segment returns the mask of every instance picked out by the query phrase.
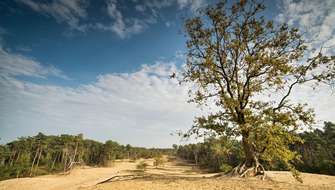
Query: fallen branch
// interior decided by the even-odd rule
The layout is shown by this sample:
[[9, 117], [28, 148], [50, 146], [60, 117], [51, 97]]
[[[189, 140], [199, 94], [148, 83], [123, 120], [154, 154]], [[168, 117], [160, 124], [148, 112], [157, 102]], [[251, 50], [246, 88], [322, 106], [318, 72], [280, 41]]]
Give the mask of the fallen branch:
[[100, 184], [111, 182], [115, 181], [128, 180], [140, 178], [146, 177], [142, 175], [116, 175], [118, 176], [114, 176], [98, 183], [97, 184], [97, 185]]

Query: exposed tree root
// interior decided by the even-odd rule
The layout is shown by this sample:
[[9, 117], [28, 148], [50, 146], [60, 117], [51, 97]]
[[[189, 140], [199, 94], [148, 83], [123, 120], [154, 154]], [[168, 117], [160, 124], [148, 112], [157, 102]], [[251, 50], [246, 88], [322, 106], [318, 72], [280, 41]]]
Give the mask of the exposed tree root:
[[233, 176], [245, 177], [252, 176], [261, 176], [261, 179], [264, 180], [265, 178], [265, 170], [263, 166], [259, 163], [257, 159], [256, 158], [252, 164], [248, 166], [246, 161], [242, 164], [240, 164], [231, 170], [228, 174], [228, 175]]

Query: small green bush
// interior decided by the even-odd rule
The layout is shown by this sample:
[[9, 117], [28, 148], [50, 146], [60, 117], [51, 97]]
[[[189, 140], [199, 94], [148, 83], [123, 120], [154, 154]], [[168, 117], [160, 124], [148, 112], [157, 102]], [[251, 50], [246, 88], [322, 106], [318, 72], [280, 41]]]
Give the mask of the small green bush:
[[219, 169], [220, 171], [225, 173], [231, 171], [232, 170], [232, 166], [231, 166], [228, 164], [223, 163], [223, 164], [220, 165]]
[[158, 156], [154, 158], [154, 161], [153, 165], [157, 168], [159, 166], [163, 165], [165, 162], [164, 158], [162, 156]]
[[147, 168], [148, 164], [144, 161], [142, 161], [138, 163], [136, 167], [138, 170], [142, 170], [143, 171]]

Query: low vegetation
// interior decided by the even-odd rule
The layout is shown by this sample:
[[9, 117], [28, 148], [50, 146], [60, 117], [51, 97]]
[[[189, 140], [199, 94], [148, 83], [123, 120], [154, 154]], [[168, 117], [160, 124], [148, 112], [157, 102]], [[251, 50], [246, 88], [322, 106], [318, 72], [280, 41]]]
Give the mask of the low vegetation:
[[141, 161], [136, 165], [136, 169], [143, 171], [148, 167], [148, 165], [145, 161]]
[[155, 157], [154, 160], [153, 165], [157, 168], [160, 166], [164, 165], [164, 164], [166, 161], [164, 157], [161, 155], [159, 155]]

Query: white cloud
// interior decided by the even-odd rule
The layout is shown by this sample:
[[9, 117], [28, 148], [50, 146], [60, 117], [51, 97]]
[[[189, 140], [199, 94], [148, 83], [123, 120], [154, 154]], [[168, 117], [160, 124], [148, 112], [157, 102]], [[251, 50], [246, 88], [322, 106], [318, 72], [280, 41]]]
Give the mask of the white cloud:
[[112, 0], [107, 3], [107, 11], [109, 16], [115, 20], [115, 21], [111, 28], [117, 34], [122, 38], [126, 37], [125, 36], [125, 27], [126, 27], [124, 22], [123, 17], [120, 11], [118, 10], [117, 9], [117, 2]]
[[96, 24], [96, 28], [100, 29], [105, 30], [111, 31], [118, 35], [122, 39], [141, 32], [146, 28], [149, 22], [149, 20], [145, 19], [136, 19], [138, 18], [125, 19], [123, 15], [119, 9], [118, 8], [118, 2], [115, 0], [111, 0], [107, 1], [107, 12], [109, 16], [114, 21], [110, 24], [102, 24], [100, 23]]
[[307, 103], [309, 107], [314, 109], [316, 114], [316, 122], [317, 126], [323, 126], [323, 122], [326, 121], [330, 121], [335, 122], [335, 116], [334, 118], [335, 108], [335, 95], [332, 89], [327, 85], [322, 85], [318, 86], [315, 90], [310, 85], [306, 84], [298, 87], [293, 90], [293, 95], [291, 98], [293, 101], [301, 103]]
[[206, 0], [177, 0], [178, 7], [182, 9], [188, 7], [193, 11], [197, 11], [198, 9], [202, 7], [206, 4]]
[[[300, 30], [311, 50], [310, 52], [310, 56], [315, 55], [320, 49], [322, 47], [323, 53], [331, 54], [335, 54], [334, 46], [335, 48], [335, 27], [334, 23], [335, 17], [335, 1], [331, 0], [282, 0], [279, 5], [280, 12], [276, 18], [280, 22], [288, 23], [288, 25], [296, 27]], [[334, 114], [335, 108], [334, 94], [329, 86], [323, 85], [319, 86], [315, 91], [309, 83], [294, 90], [291, 100], [302, 103], [308, 103], [310, 107], [315, 108], [318, 123], [328, 120], [335, 122]]]
[[[152, 24], [155, 24], [160, 16], [161, 9], [176, 5], [181, 9], [189, 9], [194, 12], [198, 9], [206, 4], [206, 0], [174, 0], [176, 1], [168, 0], [152, 0], [140, 1], [140, 4], [135, 5], [135, 10], [143, 14], [141, 18], [135, 17], [129, 17], [125, 18], [119, 8], [120, 1], [114, 0], [107, 0], [107, 11], [109, 15], [115, 22], [111, 25], [104, 25], [100, 23], [97, 28], [113, 31], [115, 33], [120, 37], [123, 38], [142, 32]], [[167, 27], [171, 26], [171, 22], [165, 22]]]
[[88, 9], [89, 3], [94, 3], [94, 1], [82, 0], [62, 0], [58, 1], [54, 0], [50, 2], [42, 2], [34, 0], [16, 0], [29, 7], [33, 10], [42, 14], [53, 17], [55, 19], [59, 22], [68, 24], [70, 28], [79, 31], [84, 32], [88, 30], [99, 30], [112, 32], [123, 39], [142, 32], [151, 25], [157, 23], [158, 19], [163, 18], [161, 11], [163, 8], [167, 8], [172, 6], [176, 6], [180, 9], [189, 9], [194, 12], [195, 11], [206, 4], [205, 0], [154, 0], [138, 1], [137, 4], [130, 8], [128, 7], [125, 9], [133, 10], [140, 14], [139, 15], [133, 16], [126, 15], [122, 6], [123, 1], [117, 0], [105, 0], [103, 4], [106, 6], [102, 8], [111, 20], [106, 21], [105, 18], [93, 18], [98, 21], [91, 22], [88, 16]]
[[[33, 135], [40, 131], [49, 134], [57, 134], [66, 133], [73, 134], [84, 133], [85, 137], [101, 140], [114, 139], [124, 144], [129, 143], [134, 145], [167, 147], [174, 143], [179, 143], [180, 137], [168, 135], [177, 130], [187, 131], [191, 126], [194, 116], [201, 113], [194, 105], [186, 103], [188, 96], [187, 92], [189, 87], [185, 85], [180, 86], [176, 80], [168, 78], [170, 74], [179, 70], [174, 63], [158, 62], [152, 65], [143, 65], [138, 71], [131, 73], [112, 73], [98, 76], [96, 81], [75, 87], [68, 87], [38, 84], [17, 79], [15, 76], [24, 75], [35, 77], [45, 78], [50, 75], [59, 75], [59, 70], [55, 71], [53, 67], [46, 67], [34, 60], [20, 55], [11, 53], [1, 49], [0, 54], [0, 89], [0, 132], [2, 141], [12, 140], [18, 136]], [[323, 87], [316, 92], [308, 87], [303, 87], [296, 90], [292, 100], [302, 102], [308, 102], [316, 111], [318, 120], [333, 120], [335, 105], [332, 95], [328, 88]]]
[[14, 54], [9, 52], [5, 50], [0, 46], [0, 76], [3, 77], [9, 77], [22, 75], [27, 76], [42, 78], [44, 78], [47, 76], [53, 76], [60, 77], [64, 79], [68, 79], [60, 70], [52, 66], [42, 66], [38, 61], [22, 56], [19, 54]]
[[[129, 18], [125, 19], [120, 11], [117, 6], [119, 2], [116, 0], [109, 0], [107, 4], [108, 14], [116, 21], [110, 26], [100, 25], [100, 28], [107, 30], [110, 30], [116, 33], [119, 37], [124, 38], [128, 36], [142, 32], [152, 24], [155, 24], [160, 16], [161, 9], [176, 5], [181, 9], [189, 9], [194, 12], [206, 4], [206, 0], [178, 0], [174, 1], [168, 0], [147, 0], [139, 4], [135, 5], [135, 10], [142, 13], [144, 15], [141, 19], [135, 18]], [[167, 27], [171, 26], [171, 22], [164, 22]]]
[[54, 73], [37, 62], [19, 55], [1, 52], [6, 55], [0, 57], [1, 63], [11, 64], [7, 67], [1, 64], [1, 73], [10, 77], [5, 77], [0, 82], [0, 132], [2, 142], [21, 136], [34, 135], [39, 131], [49, 134], [56, 134], [67, 133], [74, 134], [83, 133], [87, 137], [102, 140], [113, 139], [125, 144], [127, 143], [144, 146], [160, 146], [165, 147], [180, 141], [179, 137], [170, 135], [170, 133], [180, 129], [185, 130], [190, 127], [197, 110], [193, 105], [186, 103], [187, 97], [187, 87], [179, 85], [177, 81], [167, 77], [178, 68], [172, 63], [157, 63], [153, 65], [143, 65], [138, 71], [131, 73], [119, 73], [100, 75], [95, 82], [74, 87], [67, 87], [38, 84], [17, 79], [11, 76], [25, 75], [41, 77]]
[[207, 1], [205, 0], [146, 0], [145, 2], [144, 0], [143, 6], [150, 9], [159, 9], [167, 7], [174, 5], [176, 5], [181, 9], [185, 9], [189, 8], [193, 11], [195, 11], [199, 8], [207, 4]]
[[54, 18], [59, 22], [63, 22], [67, 23], [70, 27], [72, 29], [78, 30], [81, 31], [85, 31], [87, 26], [86, 25], [82, 25], [80, 24], [80, 20], [87, 17], [86, 6], [87, 8], [87, 2], [84, 0], [65, 0], [53, 1], [49, 3], [42, 3], [37, 1], [31, 0], [17, 0], [20, 2], [28, 6], [33, 10], [40, 13], [52, 16]]
[[277, 20], [281, 22], [287, 22], [289, 25], [298, 27], [302, 31], [309, 43], [312, 48], [319, 49], [322, 45], [326, 52], [334, 54], [335, 40], [334, 36], [335, 34], [335, 27], [334, 23], [335, 17], [335, 0], [282, 0], [280, 4], [280, 9], [281, 13], [278, 15]]
[[166, 21], [168, 22], [165, 22], [165, 26], [169, 28], [172, 24], [170, 21]]
[[145, 12], [146, 8], [145, 6], [141, 5], [137, 5], [136, 4], [135, 9], [140, 12]]

